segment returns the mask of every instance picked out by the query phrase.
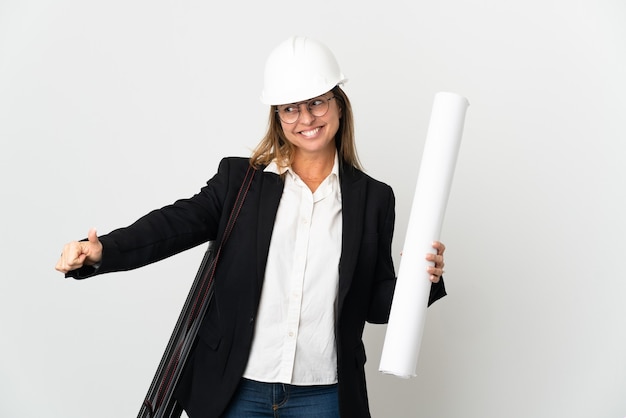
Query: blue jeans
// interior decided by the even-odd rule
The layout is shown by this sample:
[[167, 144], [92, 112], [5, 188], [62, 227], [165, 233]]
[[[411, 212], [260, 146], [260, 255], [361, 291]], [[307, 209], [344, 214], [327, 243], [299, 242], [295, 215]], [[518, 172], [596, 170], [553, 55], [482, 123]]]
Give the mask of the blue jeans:
[[276, 383], [264, 383], [243, 378], [238, 388], [222, 418], [339, 418], [339, 410], [337, 385], [299, 386]]

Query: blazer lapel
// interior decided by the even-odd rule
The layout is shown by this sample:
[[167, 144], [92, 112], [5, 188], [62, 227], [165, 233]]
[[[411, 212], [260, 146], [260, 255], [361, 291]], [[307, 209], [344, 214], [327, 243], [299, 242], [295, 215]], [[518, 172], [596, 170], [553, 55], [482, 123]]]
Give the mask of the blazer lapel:
[[260, 290], [262, 285], [266, 267], [271, 237], [279, 203], [282, 196], [284, 186], [284, 182], [277, 174], [265, 172], [260, 167], [260, 189], [258, 209], [257, 236], [257, 279], [258, 289]]
[[363, 211], [365, 203], [365, 191], [366, 183], [365, 178], [362, 173], [353, 167], [342, 164], [340, 175], [341, 190], [342, 196], [342, 218], [343, 222], [342, 239], [342, 252], [339, 264], [339, 274], [338, 313], [340, 313], [346, 296], [352, 281], [357, 260], [362, 235]]

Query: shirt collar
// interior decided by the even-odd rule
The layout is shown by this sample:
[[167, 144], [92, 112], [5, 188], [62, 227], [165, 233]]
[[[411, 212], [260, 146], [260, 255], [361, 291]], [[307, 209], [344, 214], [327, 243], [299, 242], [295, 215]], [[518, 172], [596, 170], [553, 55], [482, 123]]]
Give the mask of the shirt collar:
[[[293, 176], [297, 175], [291, 168], [291, 166], [283, 165], [279, 165], [275, 159], [262, 171], [272, 173], [279, 175], [283, 175], [286, 172]], [[330, 175], [334, 175], [339, 180], [339, 165], [338, 154], [339, 153], [335, 152], [334, 163]]]

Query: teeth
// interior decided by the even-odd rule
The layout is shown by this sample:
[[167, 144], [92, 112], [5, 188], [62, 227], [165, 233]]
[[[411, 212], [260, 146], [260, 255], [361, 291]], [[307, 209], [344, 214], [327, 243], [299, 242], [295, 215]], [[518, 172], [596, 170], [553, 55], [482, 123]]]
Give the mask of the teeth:
[[309, 131], [302, 131], [301, 134], [307, 137], [311, 137], [317, 134], [320, 129], [319, 127]]

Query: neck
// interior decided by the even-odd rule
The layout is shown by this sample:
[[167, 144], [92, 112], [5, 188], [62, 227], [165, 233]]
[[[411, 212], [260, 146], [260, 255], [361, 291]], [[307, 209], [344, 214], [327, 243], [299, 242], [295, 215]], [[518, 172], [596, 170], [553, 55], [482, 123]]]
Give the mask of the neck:
[[332, 171], [335, 159], [335, 151], [332, 152], [323, 156], [318, 155], [312, 158], [305, 156], [299, 156], [299, 158], [294, 158], [291, 167], [294, 171], [304, 182], [314, 192], [321, 183]]

